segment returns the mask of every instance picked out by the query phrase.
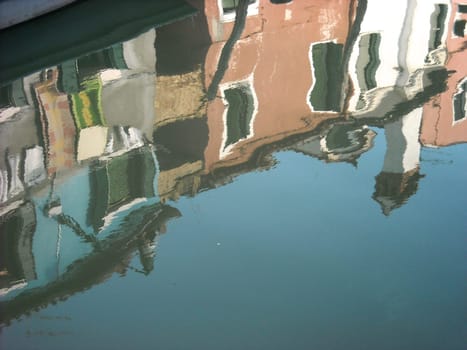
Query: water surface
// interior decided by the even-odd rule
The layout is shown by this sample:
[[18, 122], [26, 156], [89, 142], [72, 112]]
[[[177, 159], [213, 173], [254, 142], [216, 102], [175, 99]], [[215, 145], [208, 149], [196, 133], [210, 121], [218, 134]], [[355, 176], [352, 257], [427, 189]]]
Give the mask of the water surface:
[[[282, 5], [260, 0], [241, 8], [228, 1], [162, 1], [126, 12], [117, 8], [107, 20], [67, 37], [62, 25], [88, 11], [100, 11], [105, 1], [93, 8], [78, 4], [39, 19], [1, 31], [0, 36], [17, 43], [1, 61], [0, 158], [0, 343], [4, 349], [113, 349], [117, 348], [206, 349], [463, 349], [467, 341], [466, 224], [467, 191], [466, 44], [465, 35], [466, 5], [458, 1], [401, 1], [385, 5], [378, 1], [293, 1]], [[57, 42], [47, 36], [47, 47], [39, 47], [27, 33], [30, 26], [58, 31]]]

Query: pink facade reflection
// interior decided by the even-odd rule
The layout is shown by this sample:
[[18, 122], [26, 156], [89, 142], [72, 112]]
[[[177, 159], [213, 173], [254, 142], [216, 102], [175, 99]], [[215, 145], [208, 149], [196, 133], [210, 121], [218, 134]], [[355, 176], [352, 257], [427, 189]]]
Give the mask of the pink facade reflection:
[[447, 58], [446, 67], [450, 73], [447, 83], [447, 89], [430, 100], [424, 107], [423, 119], [420, 132], [420, 140], [423, 145], [428, 146], [446, 146], [458, 143], [467, 142], [466, 94], [467, 78], [467, 41], [465, 37], [465, 22], [467, 19], [467, 14], [461, 12], [459, 6], [465, 5], [465, 1], [452, 0], [452, 10], [450, 16], [446, 42]]

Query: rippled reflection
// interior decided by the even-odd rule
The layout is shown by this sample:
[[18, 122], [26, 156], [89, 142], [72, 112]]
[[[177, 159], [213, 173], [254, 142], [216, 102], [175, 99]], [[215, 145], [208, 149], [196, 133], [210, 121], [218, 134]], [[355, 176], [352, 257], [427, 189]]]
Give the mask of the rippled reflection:
[[[39, 34], [53, 36], [47, 25], [59, 31], [74, 12], [99, 10], [84, 1], [48, 16], [1, 31], [3, 49], [0, 121], [0, 267], [1, 323], [5, 324], [102, 283], [116, 272], [124, 276], [128, 271], [149, 275], [154, 269], [157, 241], [168, 225], [183, 215], [177, 204], [181, 197], [192, 197], [231, 183], [242, 174], [275, 168], [274, 152], [283, 151], [319, 159], [324, 164], [348, 163], [362, 173], [369, 170], [366, 164], [360, 170], [360, 159], [373, 151], [379, 133], [386, 152], [379, 157], [380, 171], [372, 176], [373, 193], [366, 198], [382, 207], [379, 215], [390, 216], [410, 201], [425, 184], [421, 160], [423, 150], [467, 142], [466, 99], [467, 76], [466, 5], [461, 1], [263, 1], [191, 1], [159, 2], [131, 12], [128, 27], [122, 26], [125, 11], [116, 12], [115, 23], [107, 22], [83, 30], [83, 41], [75, 34], [47, 38], [45, 51], [27, 31], [35, 25]], [[102, 33], [118, 25], [120, 29]], [[454, 197], [451, 206], [458, 206]]]

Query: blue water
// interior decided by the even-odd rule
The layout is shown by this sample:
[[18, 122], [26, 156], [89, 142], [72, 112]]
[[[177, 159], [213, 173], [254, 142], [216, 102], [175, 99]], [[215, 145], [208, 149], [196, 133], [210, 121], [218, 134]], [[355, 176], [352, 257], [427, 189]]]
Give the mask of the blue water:
[[[384, 138], [379, 132], [373, 149], [362, 156], [356, 168], [348, 164], [330, 164], [290, 151], [276, 153], [277, 165], [268, 172], [254, 172], [237, 177], [233, 183], [172, 203], [182, 212], [182, 217], [168, 223], [168, 233], [160, 237], [153, 273], [147, 276], [128, 270], [125, 276], [115, 275], [105, 282], [55, 305], [50, 306], [1, 330], [4, 349], [104, 349], [127, 348], [198, 349], [464, 349], [466, 336], [467, 283], [466, 278], [465, 180], [467, 173], [466, 145], [422, 150], [421, 172], [426, 175], [420, 182], [418, 191], [405, 205], [386, 217], [371, 197], [385, 148]], [[139, 265], [136, 256], [129, 265]]]

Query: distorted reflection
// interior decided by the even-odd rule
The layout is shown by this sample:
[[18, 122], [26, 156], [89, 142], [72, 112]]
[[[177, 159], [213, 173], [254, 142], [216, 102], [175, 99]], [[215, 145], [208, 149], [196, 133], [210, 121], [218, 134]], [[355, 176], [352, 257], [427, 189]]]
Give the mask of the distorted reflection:
[[[7, 322], [107, 280], [115, 271], [123, 275], [129, 270], [147, 275], [153, 272], [157, 241], [169, 221], [182, 216], [176, 201], [229, 183], [241, 174], [272, 168], [276, 163], [272, 154], [280, 149], [323, 160], [323, 164], [346, 162], [359, 170], [360, 158], [374, 149], [378, 133], [386, 148], [378, 169], [369, 179], [375, 191], [367, 199], [376, 201], [385, 217], [400, 209], [424, 186], [421, 152], [425, 147], [443, 147], [467, 142], [466, 96], [467, 84], [467, 42], [465, 38], [466, 6], [462, 1], [312, 1], [245, 1], [190, 0], [174, 6], [189, 7], [195, 15], [167, 11], [165, 19], [135, 31], [131, 39], [112, 42], [100, 49], [83, 47], [78, 54], [65, 46], [62, 56], [53, 54], [39, 67], [15, 65], [16, 77], [9, 73], [2, 79], [0, 121], [0, 268], [1, 324]], [[247, 6], [242, 29], [234, 39], [240, 4]], [[4, 35], [17, 33], [19, 41], [29, 42], [17, 25]], [[232, 45], [230, 53], [224, 54], [226, 45]], [[138, 266], [131, 260], [138, 255]], [[29, 54], [36, 54], [34, 45]]]

